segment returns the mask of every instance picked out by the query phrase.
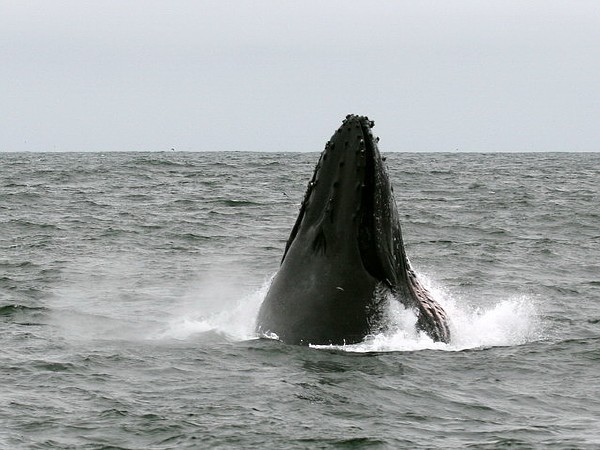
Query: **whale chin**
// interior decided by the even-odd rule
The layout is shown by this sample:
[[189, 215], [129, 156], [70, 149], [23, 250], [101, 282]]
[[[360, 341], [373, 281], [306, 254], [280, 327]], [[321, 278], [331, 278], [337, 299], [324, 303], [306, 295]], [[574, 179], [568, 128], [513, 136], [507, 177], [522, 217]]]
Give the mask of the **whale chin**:
[[436, 341], [449, 342], [450, 336], [446, 314], [418, 280], [405, 253], [395, 200], [385, 165], [372, 132], [374, 122], [364, 116], [348, 115], [340, 127], [326, 144], [310, 181], [296, 221], [286, 245], [280, 268], [274, 278], [260, 309], [257, 321], [257, 330], [260, 335], [275, 335], [283, 342], [293, 344], [348, 344], [360, 342], [369, 334], [382, 329], [385, 304], [391, 297], [417, 313], [417, 327]]

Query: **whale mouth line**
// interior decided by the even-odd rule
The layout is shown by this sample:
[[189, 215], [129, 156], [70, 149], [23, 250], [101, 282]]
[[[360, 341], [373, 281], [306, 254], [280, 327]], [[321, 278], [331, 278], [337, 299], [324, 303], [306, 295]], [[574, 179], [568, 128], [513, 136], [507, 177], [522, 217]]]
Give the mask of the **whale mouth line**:
[[[365, 270], [375, 279], [384, 280], [389, 284], [381, 259], [378, 254], [378, 249], [381, 245], [377, 241], [377, 233], [383, 230], [377, 230], [376, 216], [377, 188], [376, 169], [379, 153], [376, 148], [369, 126], [365, 124], [365, 120], [361, 120], [360, 124], [363, 137], [365, 156], [364, 154], [365, 168], [363, 183], [363, 189], [361, 201], [361, 220], [358, 232], [358, 242], [362, 265]], [[381, 228], [384, 224], [379, 224]]]

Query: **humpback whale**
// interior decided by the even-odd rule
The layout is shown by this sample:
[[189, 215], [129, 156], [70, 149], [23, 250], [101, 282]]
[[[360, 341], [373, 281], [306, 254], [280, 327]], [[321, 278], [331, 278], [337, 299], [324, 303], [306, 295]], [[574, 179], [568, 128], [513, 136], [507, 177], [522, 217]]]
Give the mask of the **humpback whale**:
[[372, 129], [375, 123], [364, 116], [348, 115], [340, 127], [326, 144], [310, 181], [296, 221], [286, 245], [280, 267], [273, 279], [258, 314], [256, 326], [258, 335], [277, 338], [285, 343], [306, 345], [313, 344], [337, 345], [358, 343], [368, 335], [383, 330], [386, 301], [398, 301], [415, 312], [417, 319], [416, 326], [436, 341], [449, 342], [450, 334], [446, 313], [419, 281], [405, 252], [397, 209], [384, 160], [381, 156]]

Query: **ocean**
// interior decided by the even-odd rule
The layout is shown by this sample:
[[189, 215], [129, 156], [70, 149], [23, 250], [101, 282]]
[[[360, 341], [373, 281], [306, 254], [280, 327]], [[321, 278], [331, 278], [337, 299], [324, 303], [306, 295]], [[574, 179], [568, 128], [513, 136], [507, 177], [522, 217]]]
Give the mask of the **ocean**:
[[275, 271], [319, 155], [315, 153], [0, 153], [0, 449], [216, 449], [239, 448], [292, 449], [366, 448], [489, 449], [600, 449], [600, 153], [448, 154], [387, 153], [387, 162], [401, 219], [407, 252], [417, 272], [449, 314], [453, 339], [450, 344], [436, 343], [414, 330], [412, 313], [390, 304], [390, 330], [353, 346], [300, 347], [256, 337], [253, 322]]

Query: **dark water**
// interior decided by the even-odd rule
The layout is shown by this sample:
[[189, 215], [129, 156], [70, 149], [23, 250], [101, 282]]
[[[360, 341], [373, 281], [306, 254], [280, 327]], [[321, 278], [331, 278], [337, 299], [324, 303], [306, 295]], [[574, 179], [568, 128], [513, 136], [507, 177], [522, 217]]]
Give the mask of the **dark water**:
[[228, 153], [182, 154], [0, 154], [0, 448], [53, 449], [341, 448], [600, 448], [600, 154], [388, 154], [388, 161], [409, 254], [414, 265], [452, 317], [453, 343], [435, 344], [412, 331], [409, 311], [392, 310], [395, 331], [346, 348], [302, 348], [254, 338], [252, 324], [271, 275], [275, 272], [317, 155]]

